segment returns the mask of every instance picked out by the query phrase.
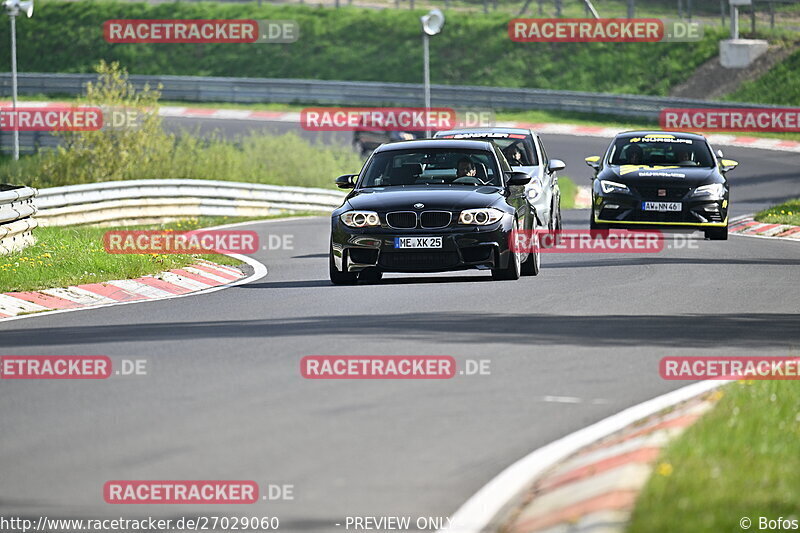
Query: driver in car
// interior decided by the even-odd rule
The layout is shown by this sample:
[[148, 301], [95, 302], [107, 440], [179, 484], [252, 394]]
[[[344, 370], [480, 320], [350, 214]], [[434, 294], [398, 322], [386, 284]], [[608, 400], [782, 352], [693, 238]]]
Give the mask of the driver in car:
[[456, 179], [463, 177], [476, 177], [477, 171], [475, 164], [468, 157], [463, 157], [458, 161], [457, 166], [457, 172]]
[[643, 149], [637, 145], [633, 144], [628, 147], [626, 154], [627, 164], [632, 165], [640, 165], [643, 163], [644, 153]]
[[678, 147], [675, 152], [675, 162], [678, 164], [685, 164], [689, 163], [694, 164], [693, 157], [692, 153], [689, 148], [685, 147]]
[[504, 154], [509, 164], [513, 166], [520, 166], [524, 165], [523, 159], [523, 155], [519, 147], [515, 143], [506, 148]]

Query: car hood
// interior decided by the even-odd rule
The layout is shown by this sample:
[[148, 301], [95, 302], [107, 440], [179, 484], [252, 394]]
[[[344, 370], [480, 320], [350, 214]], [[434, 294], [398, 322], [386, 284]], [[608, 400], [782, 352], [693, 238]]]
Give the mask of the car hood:
[[706, 168], [671, 166], [651, 166], [624, 165], [620, 166], [607, 166], [600, 175], [600, 179], [608, 179], [620, 182], [627, 185], [642, 186], [671, 185], [675, 186], [696, 187], [703, 184], [715, 181], [721, 181], [715, 168]]
[[352, 209], [379, 211], [408, 210], [415, 210], [414, 205], [418, 203], [424, 204], [424, 209], [460, 210], [469, 208], [488, 207], [493, 205], [503, 198], [501, 188], [494, 186], [485, 186], [477, 187], [462, 185], [426, 185], [424, 186], [398, 186], [361, 189], [354, 191], [347, 201]]

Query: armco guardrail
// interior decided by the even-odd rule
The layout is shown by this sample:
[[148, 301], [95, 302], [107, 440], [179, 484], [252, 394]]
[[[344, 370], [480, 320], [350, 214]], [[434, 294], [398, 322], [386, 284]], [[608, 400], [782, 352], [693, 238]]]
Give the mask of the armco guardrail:
[[37, 190], [29, 187], [22, 187], [0, 186], [0, 254], [5, 254], [23, 249], [34, 242], [32, 232], [37, 225], [37, 221], [33, 216], [37, 211], [32, 199], [37, 195]]
[[[421, 106], [424, 100], [422, 86], [417, 84], [350, 81], [172, 76], [131, 76], [130, 81], [138, 87], [148, 84], [152, 87], [163, 84], [162, 99], [169, 100], [208, 102], [253, 103], [273, 102], [290, 103], [308, 103], [330, 105], [368, 105]], [[718, 102], [690, 99], [633, 95], [472, 86], [433, 85], [431, 91], [432, 105], [459, 108], [537, 109], [597, 113], [651, 119], [657, 118], [661, 109], [668, 107], [704, 107], [774, 108], [779, 107], [748, 103]], [[82, 94], [86, 82], [95, 80], [97, 76], [89, 74], [58, 74], [27, 73], [19, 75], [19, 94], [74, 95]], [[9, 74], [0, 74], [0, 85], [6, 94], [10, 94], [11, 80]]]
[[174, 180], [137, 180], [94, 183], [41, 189], [35, 201], [38, 211], [37, 218], [41, 226], [63, 226], [79, 224], [144, 224], [173, 219], [198, 216], [254, 217], [283, 213], [308, 212], [328, 212], [342, 204], [345, 195], [339, 191], [314, 188], [290, 187], [208, 180], [178, 179]]

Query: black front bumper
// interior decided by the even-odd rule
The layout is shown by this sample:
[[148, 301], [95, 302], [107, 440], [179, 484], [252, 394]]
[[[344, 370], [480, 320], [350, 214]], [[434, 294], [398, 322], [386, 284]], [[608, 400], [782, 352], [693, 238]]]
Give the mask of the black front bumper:
[[[728, 210], [728, 198], [717, 199], [713, 198], [693, 197], [689, 193], [683, 194], [669, 190], [668, 195], [662, 196], [614, 193], [604, 194], [595, 189], [592, 204], [594, 221], [599, 224], [606, 224], [610, 226], [653, 227], [668, 226], [698, 228], [723, 227], [727, 226]], [[680, 202], [681, 211], [652, 211], [643, 209], [643, 202]]]
[[[332, 222], [331, 249], [334, 265], [339, 271], [358, 272], [370, 268], [375, 268], [384, 272], [438, 272], [473, 269], [506, 268], [510, 257], [509, 238], [512, 227], [506, 218], [494, 225], [486, 227], [457, 227], [435, 230], [399, 230], [383, 227], [356, 229], [345, 226], [335, 216]], [[395, 247], [395, 237], [424, 237], [442, 237], [442, 247], [434, 249], [403, 249]]]

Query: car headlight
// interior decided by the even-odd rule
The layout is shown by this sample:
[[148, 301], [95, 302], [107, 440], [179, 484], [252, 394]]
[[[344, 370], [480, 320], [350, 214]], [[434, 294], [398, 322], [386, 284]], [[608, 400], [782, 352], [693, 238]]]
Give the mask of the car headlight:
[[601, 189], [605, 194], [616, 192], [622, 193], [626, 193], [630, 192], [630, 191], [627, 185], [612, 181], [606, 180], [600, 180]]
[[378, 214], [372, 211], [359, 211], [355, 210], [346, 212], [340, 215], [340, 219], [347, 227], [359, 228], [371, 226], [380, 226], [380, 220]]
[[695, 189], [693, 196], [700, 196], [705, 195], [719, 198], [723, 197], [725, 192], [725, 188], [723, 184], [719, 183], [714, 183], [701, 186]]
[[537, 199], [542, 194], [543, 190], [542, 185], [539, 180], [534, 178], [530, 182], [525, 193], [529, 201], [533, 201]]
[[480, 208], [476, 209], [470, 209], [462, 211], [459, 217], [458, 224], [474, 225], [490, 225], [500, 220], [504, 214], [501, 210], [493, 208]]

